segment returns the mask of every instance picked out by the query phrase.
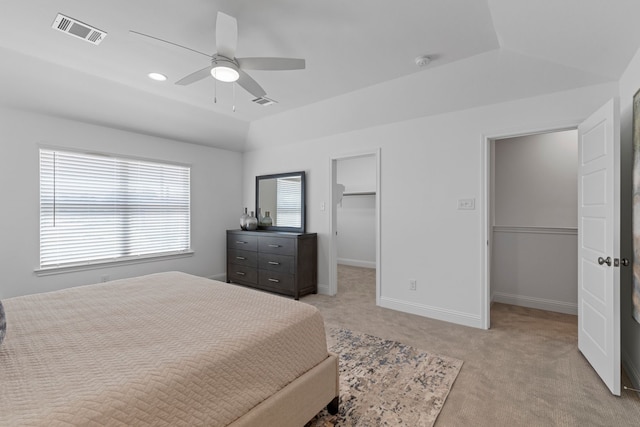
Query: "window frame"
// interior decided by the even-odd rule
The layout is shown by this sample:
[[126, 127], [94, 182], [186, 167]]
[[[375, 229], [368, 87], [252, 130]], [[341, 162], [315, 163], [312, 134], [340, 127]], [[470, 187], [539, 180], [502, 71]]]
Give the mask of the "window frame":
[[[102, 268], [116, 266], [152, 262], [193, 256], [194, 252], [192, 248], [192, 222], [193, 218], [192, 205], [192, 181], [193, 165], [172, 161], [112, 153], [82, 150], [78, 149], [45, 145], [38, 145], [38, 235], [38, 258], [37, 267], [33, 270], [38, 276]], [[43, 177], [42, 172], [42, 152], [56, 152], [73, 154], [82, 156], [103, 157], [125, 162], [139, 162], [178, 167], [187, 169], [188, 213], [187, 230], [188, 248], [179, 250], [172, 250], [111, 258], [89, 259], [77, 262], [42, 265], [42, 253], [43, 235], [41, 226], [43, 217], [42, 190]]]

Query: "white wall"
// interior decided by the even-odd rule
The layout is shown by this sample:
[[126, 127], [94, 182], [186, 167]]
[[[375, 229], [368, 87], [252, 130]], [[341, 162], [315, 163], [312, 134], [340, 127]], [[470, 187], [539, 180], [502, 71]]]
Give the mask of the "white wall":
[[493, 194], [494, 206], [494, 217], [491, 276], [491, 289], [493, 301], [573, 314], [577, 313], [577, 131], [571, 130], [495, 140], [493, 168], [495, 181]]
[[[640, 48], [636, 53], [620, 80], [619, 86], [621, 115], [621, 249], [620, 256], [633, 260], [634, 256], [632, 229], [632, 194], [633, 142], [632, 133], [633, 125], [632, 114], [633, 110], [632, 105], [633, 96], [640, 87]], [[640, 388], [640, 325], [632, 317], [632, 308], [631, 299], [633, 283], [632, 268], [621, 268], [620, 272], [621, 318], [621, 351], [624, 365], [636, 388]], [[634, 265], [634, 269], [640, 268], [638, 265]]]
[[[189, 144], [87, 124], [8, 109], [0, 109], [0, 124], [3, 154], [0, 158], [0, 191], [3, 201], [0, 217], [2, 244], [0, 248], [0, 268], [2, 275], [0, 298], [53, 290], [79, 285], [99, 282], [104, 275], [114, 279], [168, 270], [179, 270], [202, 276], [225, 276], [225, 228], [237, 228], [240, 213], [242, 180], [242, 157], [240, 153]], [[37, 276], [34, 272], [39, 263], [39, 144], [50, 146], [133, 156], [157, 160], [167, 160], [191, 165], [192, 232], [191, 237], [194, 255], [190, 257], [45, 276]]]
[[345, 185], [345, 193], [364, 192], [376, 192], [376, 164], [374, 155], [365, 155], [367, 156], [350, 157], [337, 160], [337, 183]]
[[[376, 211], [375, 207], [376, 175], [376, 157], [372, 156], [354, 157], [337, 160], [337, 183], [345, 185], [345, 196], [337, 207], [337, 249], [338, 263], [360, 267], [375, 268], [376, 254]], [[374, 193], [365, 195], [349, 195], [349, 193], [364, 193]]]
[[[254, 197], [254, 179], [255, 175], [304, 169], [307, 173], [308, 231], [319, 233], [319, 285], [327, 287], [329, 279], [329, 220], [330, 210], [320, 207], [330, 199], [330, 158], [381, 148], [381, 306], [482, 328], [484, 252], [484, 197], [483, 192], [484, 136], [515, 134], [536, 129], [575, 125], [617, 93], [618, 84], [612, 83], [577, 89], [455, 112], [426, 117], [307, 140], [302, 139], [292, 144], [247, 152], [244, 158], [244, 203], [249, 204]], [[476, 198], [476, 209], [469, 211], [456, 210], [459, 198]], [[348, 112], [327, 110], [321, 114], [348, 116]], [[417, 291], [409, 291], [408, 279], [417, 279]], [[361, 104], [358, 108], [376, 110], [376, 104]], [[286, 117], [277, 117], [279, 124]], [[296, 133], [292, 122], [291, 134]]]
[[567, 131], [547, 133], [495, 140], [495, 225], [502, 226], [553, 227], [577, 227], [577, 129]]

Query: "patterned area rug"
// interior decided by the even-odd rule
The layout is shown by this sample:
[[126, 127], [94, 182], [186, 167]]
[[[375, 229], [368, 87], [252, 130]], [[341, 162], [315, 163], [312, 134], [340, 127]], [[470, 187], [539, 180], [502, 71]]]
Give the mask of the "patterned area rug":
[[328, 329], [328, 343], [331, 351], [339, 354], [340, 374], [340, 409], [338, 414], [332, 416], [325, 410], [308, 423], [306, 427], [359, 426], [429, 426], [433, 425], [459, 372], [463, 362], [453, 358], [437, 355], [392, 341], [343, 329]]

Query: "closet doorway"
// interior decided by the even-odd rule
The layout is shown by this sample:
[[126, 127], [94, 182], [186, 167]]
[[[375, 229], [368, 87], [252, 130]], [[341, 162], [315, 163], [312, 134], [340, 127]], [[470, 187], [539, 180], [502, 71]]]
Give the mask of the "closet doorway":
[[331, 234], [332, 238], [330, 266], [330, 295], [337, 295], [339, 287], [352, 283], [367, 282], [372, 288], [374, 285], [372, 278], [375, 277], [375, 302], [379, 304], [380, 285], [380, 150], [331, 158]]
[[577, 266], [578, 248], [577, 199], [578, 137], [576, 129], [558, 131], [504, 138], [497, 138], [490, 141], [490, 250], [490, 297], [492, 303], [496, 302], [568, 314], [577, 315], [578, 287]]

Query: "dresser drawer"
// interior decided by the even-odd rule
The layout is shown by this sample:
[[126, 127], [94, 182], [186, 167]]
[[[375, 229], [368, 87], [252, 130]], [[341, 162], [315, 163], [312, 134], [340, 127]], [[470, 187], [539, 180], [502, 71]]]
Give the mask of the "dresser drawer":
[[308, 294], [317, 292], [317, 233], [284, 233], [265, 231], [227, 230], [227, 281], [248, 287], [290, 296], [296, 299]]
[[294, 290], [294, 276], [291, 274], [282, 273], [273, 271], [260, 270], [259, 273], [258, 284], [263, 287], [270, 288], [280, 291], [293, 292]]
[[244, 282], [254, 284], [258, 283], [257, 278], [257, 270], [254, 268], [249, 268], [247, 267], [229, 264], [227, 270], [227, 281], [237, 282], [240, 283]]
[[260, 236], [258, 239], [258, 251], [262, 253], [268, 253], [284, 255], [294, 255], [295, 251], [295, 239], [267, 236]]
[[232, 249], [237, 249], [249, 251], [257, 251], [257, 247], [258, 237], [256, 236], [241, 234], [227, 233], [227, 248]]
[[260, 252], [258, 256], [258, 268], [262, 270], [276, 271], [279, 272], [293, 274], [295, 270], [294, 256], [264, 253]]
[[258, 253], [250, 251], [242, 250], [228, 249], [227, 257], [230, 264], [240, 265], [253, 268], [256, 268], [258, 264]]

